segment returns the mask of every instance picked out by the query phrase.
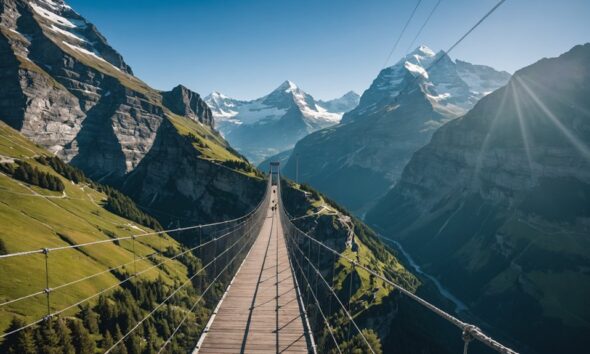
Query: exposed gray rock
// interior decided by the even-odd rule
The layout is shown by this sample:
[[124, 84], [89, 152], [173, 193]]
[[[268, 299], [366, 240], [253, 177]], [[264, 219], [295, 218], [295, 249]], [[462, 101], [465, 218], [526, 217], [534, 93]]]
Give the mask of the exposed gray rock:
[[179, 84], [177, 87], [167, 92], [162, 92], [163, 104], [174, 113], [182, 116], [186, 116], [190, 118], [212, 127], [214, 126], [213, 116], [211, 110], [203, 99], [201, 99], [200, 95]]
[[[443, 52], [436, 54], [426, 47], [421, 46], [394, 65], [381, 71], [370, 87], [363, 94], [357, 107], [344, 115], [340, 124], [311, 134], [298, 142], [283, 172], [291, 178], [295, 177], [295, 155], [299, 158], [299, 180], [311, 184], [362, 217], [367, 210], [396, 183], [412, 154], [428, 142], [433, 132], [443, 124], [462, 114], [487, 92], [478, 92], [482, 88], [499, 87], [507, 82], [509, 75], [484, 66], [475, 66], [462, 62], [458, 65]], [[425, 69], [430, 67], [437, 60], [435, 65], [427, 73]]]
[[367, 215], [367, 221], [388, 236], [399, 240], [425, 271], [435, 275], [476, 313], [494, 326], [499, 327], [522, 345], [522, 351], [546, 353], [583, 351], [590, 343], [587, 336], [590, 320], [585, 297], [571, 297], [582, 289], [590, 289], [590, 262], [588, 236], [590, 232], [590, 90], [590, 43], [575, 48], [557, 58], [544, 59], [515, 73], [508, 85], [483, 98], [470, 112], [440, 128], [425, 147], [416, 152], [404, 170], [400, 181]]
[[[182, 86], [163, 93], [154, 90], [132, 75], [132, 70], [93, 25], [89, 23], [61, 0], [0, 0], [0, 118], [32, 140], [84, 170], [87, 175], [102, 182], [125, 186], [141, 204], [156, 208], [181, 196], [186, 203], [166, 205], [166, 212], [190, 219], [192, 223], [202, 220], [218, 219], [228, 215], [238, 215], [255, 205], [263, 188], [260, 182], [212, 161], [199, 158], [199, 151], [171, 125], [170, 111], [182, 117], [174, 119], [193, 119], [203, 124], [206, 129], [213, 128], [212, 113], [199, 95]], [[164, 167], [171, 177], [162, 179], [152, 178], [161, 174]], [[159, 161], [153, 156], [163, 156], [162, 150], [169, 152], [165, 156], [170, 161]], [[199, 138], [205, 141], [217, 132], [212, 131]], [[225, 193], [226, 197], [213, 200], [215, 193]], [[135, 177], [140, 174], [146, 179], [140, 181]], [[202, 133], [194, 131], [193, 137]], [[166, 138], [158, 136], [165, 133]], [[174, 152], [182, 155], [172, 156]]]

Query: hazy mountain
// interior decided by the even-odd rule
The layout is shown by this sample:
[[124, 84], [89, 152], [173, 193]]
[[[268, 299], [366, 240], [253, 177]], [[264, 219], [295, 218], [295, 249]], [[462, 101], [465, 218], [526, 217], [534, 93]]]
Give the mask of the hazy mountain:
[[340, 121], [343, 113], [342, 109], [352, 108], [355, 104], [355, 93], [349, 93], [338, 99], [328, 102], [329, 109], [299, 88], [292, 81], [285, 81], [271, 93], [261, 98], [250, 101], [242, 101], [229, 98], [215, 91], [204, 99], [211, 108], [218, 128], [227, 140], [241, 153], [254, 163], [258, 164], [264, 159], [275, 154], [292, 148], [297, 141], [311, 132], [336, 124]]
[[291, 149], [279, 153], [270, 157], [269, 157], [263, 161], [257, 166], [261, 171], [265, 172], [269, 171], [271, 162], [279, 162], [281, 167], [285, 165], [290, 156], [292, 152], [292, 149]]
[[[297, 143], [291, 156], [299, 155], [300, 180], [309, 183], [357, 213], [361, 214], [380, 197], [386, 193], [399, 178], [402, 170], [414, 152], [426, 144], [435, 130], [443, 124], [463, 114], [487, 93], [505, 84], [509, 78], [509, 74], [484, 66], [454, 61], [441, 51], [437, 54], [425, 46], [421, 46], [394, 65], [381, 71], [370, 87], [363, 94], [357, 107], [344, 115], [340, 124], [311, 134]], [[295, 160], [290, 158], [283, 172], [294, 177]], [[426, 69], [436, 60], [437, 64], [427, 73]]]
[[590, 128], [590, 43], [575, 48], [557, 58], [544, 59], [515, 73], [508, 85], [485, 97], [466, 115], [445, 125], [434, 134], [430, 143], [416, 153], [404, 170], [400, 182], [367, 214], [367, 220], [389, 237], [399, 240], [425, 270], [435, 275], [471, 308], [500, 332], [529, 345], [522, 351], [547, 353], [566, 352], [583, 352], [589, 346], [590, 316], [587, 299], [590, 292]]
[[[222, 165], [229, 160], [242, 160], [213, 128], [212, 113], [199, 95], [180, 85], [168, 93], [156, 91], [134, 76], [131, 69], [94, 26], [61, 0], [0, 0], [0, 118], [35, 142], [82, 169], [92, 178], [121, 187], [145, 208], [150, 208], [154, 213], [165, 212], [158, 217], [167, 222], [193, 222], [197, 220], [216, 220], [248, 210], [258, 201], [263, 190], [261, 180]], [[220, 192], [237, 197], [221, 201], [216, 197]]]
[[339, 98], [334, 99], [326, 101], [321, 100], [317, 102], [329, 111], [339, 113], [345, 113], [355, 108], [359, 104], [360, 96], [353, 91], [350, 91], [345, 94]]

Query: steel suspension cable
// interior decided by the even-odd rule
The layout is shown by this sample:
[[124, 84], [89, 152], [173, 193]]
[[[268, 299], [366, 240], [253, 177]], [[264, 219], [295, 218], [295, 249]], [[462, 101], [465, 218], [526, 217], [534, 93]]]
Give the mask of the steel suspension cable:
[[[131, 275], [119, 282], [101, 290], [77, 302], [62, 309], [49, 314], [46, 316], [26, 325], [8, 332], [3, 333], [0, 337], [1, 339], [16, 333], [40, 323], [49, 318], [54, 317], [69, 310], [79, 306], [89, 301], [98, 296], [126, 283], [142, 274], [143, 274], [153, 269], [161, 266], [187, 253], [211, 243], [215, 240], [210, 240], [208, 241], [189, 249], [187, 249], [180, 253], [166, 259], [159, 263], [149, 267], [141, 271]], [[233, 232], [233, 231], [218, 237], [219, 238], [225, 237]], [[248, 231], [249, 232], [257, 226], [253, 225]]]
[[411, 13], [410, 17], [408, 18], [397, 39], [387, 57], [383, 66], [383, 69], [387, 67], [388, 63], [397, 47], [407, 28], [414, 16], [416, 12], [422, 1], [423, 0], [418, 0], [417, 4], [416, 5]]
[[[328, 320], [322, 309], [319, 301], [316, 295], [317, 288], [315, 294], [312, 290], [312, 295], [317, 306], [320, 314], [326, 326], [335, 345], [338, 352], [342, 354], [342, 352], [339, 346], [334, 334], [333, 329]], [[310, 283], [308, 279], [305, 275], [303, 271], [302, 267], [296, 257], [292, 257], [294, 260], [298, 268], [306, 283], [308, 288], [310, 288]], [[290, 262], [291, 262], [291, 257], [288, 257]], [[293, 240], [289, 240], [288, 242], [293, 242]]]
[[[376, 353], [368, 341], [366, 337], [354, 320], [354, 319], [350, 313], [346, 308], [346, 307], [334, 291], [318, 269], [311, 263], [313, 263], [305, 254], [301, 249], [297, 243], [293, 243], [299, 252], [306, 261], [308, 265], [311, 265], [311, 267], [314, 271], [320, 278], [325, 285], [329, 288], [332, 294], [335, 298], [339, 304], [343, 311], [346, 316], [355, 328], [371, 352], [374, 354]], [[299, 233], [305, 234], [298, 229]]]
[[[105, 352], [105, 354], [109, 353], [116, 347], [120, 344], [132, 333], [144, 322], [149, 318], [160, 308], [166, 303], [179, 291], [183, 288], [198, 275], [200, 274], [210, 266], [216, 262], [219, 257], [235, 247], [243, 238], [238, 238], [230, 247], [226, 249], [218, 255], [215, 256], [215, 258], [200, 269], [191, 276], [183, 283], [178, 287], [161, 302], [151, 311], [138, 322], [109, 348]], [[247, 243], [244, 243], [243, 249]]]
[[434, 7], [432, 9], [424, 22], [413, 39], [408, 47], [407, 46], [406, 52], [409, 52], [412, 48], [416, 41], [419, 37], [426, 26], [437, 9], [442, 1], [443, 0], [438, 0]]
[[[39, 291], [0, 303], [0, 307], [1, 307], [37, 296], [58, 290], [96, 277], [124, 267], [149, 258], [155, 255], [162, 255], [162, 250], [133, 260], [129, 262], [89, 275], [51, 288], [47, 288]], [[245, 224], [245, 220], [237, 225], [231, 226], [235, 229], [229, 232], [225, 232], [231, 228], [224, 229], [225, 234], [224, 234], [217, 239], [226, 238], [232, 232], [240, 228], [240, 226]], [[180, 255], [186, 254], [187, 252], [199, 249], [214, 241], [215, 240], [210, 240], [204, 243], [202, 243], [185, 251]]]
[[310, 236], [293, 225], [301, 234], [313, 242], [317, 243], [330, 252], [343, 259], [355, 266], [360, 268], [366, 271], [372, 275], [382, 280], [397, 289], [402, 293], [458, 327], [464, 332], [464, 336], [472, 337], [493, 349], [501, 353], [512, 354], [516, 354], [516, 352], [509, 348], [504, 346], [490, 337], [483, 333], [481, 329], [474, 325], [462, 321], [418, 296], [391, 280], [369, 268], [342, 254], [314, 238]]
[[69, 249], [74, 249], [107, 243], [114, 243], [119, 241], [136, 239], [148, 236], [152, 236], [199, 229], [222, 225], [243, 220], [251, 216], [261, 208], [262, 204], [267, 199], [268, 189], [264, 195], [260, 203], [252, 210], [246, 214], [237, 218], [218, 222], [190, 226], [158, 231], [142, 233], [130, 236], [114, 238], [72, 245], [46, 248], [37, 249], [35, 250], [23, 251], [0, 255], [0, 260], [7, 258], [30, 255]]

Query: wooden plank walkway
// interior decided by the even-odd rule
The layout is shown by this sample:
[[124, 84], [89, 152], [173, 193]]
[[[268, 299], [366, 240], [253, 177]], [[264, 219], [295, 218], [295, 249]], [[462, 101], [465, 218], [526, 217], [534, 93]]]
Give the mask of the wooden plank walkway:
[[[288, 257], [283, 231], [278, 210], [272, 211], [270, 207], [260, 232], [250, 252], [236, 276], [208, 330], [204, 334], [194, 353], [309, 353], [310, 344], [305, 331], [304, 318], [298, 299], [298, 294]], [[273, 191], [273, 199], [278, 195]]]

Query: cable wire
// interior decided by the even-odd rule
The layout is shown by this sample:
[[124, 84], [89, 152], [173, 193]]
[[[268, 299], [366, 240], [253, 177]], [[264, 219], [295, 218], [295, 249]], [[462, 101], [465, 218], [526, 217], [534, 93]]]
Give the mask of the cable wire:
[[[142, 274], [146, 273], [148, 271], [161, 266], [187, 253], [223, 238], [237, 230], [232, 231], [227, 233], [214, 239], [212, 239], [194, 247], [187, 249], [182, 252], [164, 260], [159, 263], [149, 267], [141, 271], [131, 275], [119, 282], [101, 290], [96, 293], [62, 309], [49, 314], [46, 316], [26, 325], [0, 335], [0, 339], [11, 335], [25, 329], [40, 323], [48, 318], [56, 316], [71, 309], [79, 306], [84, 303], [89, 301], [98, 296], [126, 283], [132, 279], [137, 277]], [[250, 232], [258, 225], [255, 225], [249, 228], [248, 232]], [[213, 261], [208, 264], [211, 264]]]
[[[193, 279], [200, 274], [211, 265], [214, 264], [219, 257], [235, 247], [242, 238], [238, 238], [229, 248], [227, 248], [212, 260], [190, 277], [182, 284], [178, 287], [168, 296], [161, 302], [150, 312], [143, 318], [133, 327], [128, 331], [109, 348], [105, 352], [105, 354], [109, 353], [116, 347], [121, 343], [132, 333], [145, 321], [149, 318], [160, 308], [177, 293], [183, 288]], [[246, 242], [242, 248], [238, 253], [239, 254], [247, 244]], [[232, 261], [237, 255], [232, 258]]]
[[408, 52], [413, 49], [412, 48], [416, 41], [419, 37], [429, 21], [439, 6], [442, 0], [438, 0], [434, 7], [433, 7], [431, 11], [413, 39], [408, 47], [407, 46], [406, 52]]
[[407, 28], [409, 24], [413, 18], [418, 8], [422, 1], [423, 0], [418, 0], [418, 1], [412, 12], [410, 16], [406, 22], [395, 43], [388, 55], [383, 66], [383, 69], [387, 67], [388, 63], [397, 47]]
[[[316, 295], [312, 289], [312, 296], [319, 310], [321, 316], [326, 326], [335, 345], [338, 352], [342, 354], [342, 352], [339, 346], [334, 334], [333, 329], [328, 320], [322, 309], [319, 301]], [[308, 288], [311, 290], [310, 283], [307, 277], [306, 277], [300, 264], [296, 257], [292, 257], [297, 265], [298, 268], [306, 283]], [[291, 257], [289, 257], [289, 261], [291, 261]]]
[[245, 219], [254, 214], [261, 207], [262, 203], [266, 198], [268, 192], [265, 192], [262, 201], [250, 212], [240, 217], [224, 221], [205, 224], [182, 227], [154, 232], [150, 232], [129, 236], [96, 241], [72, 245], [47, 248], [43, 248], [35, 250], [17, 252], [1, 255], [0, 254], [0, 259], [43, 253], [64, 250], [69, 249], [73, 249], [107, 243], [112, 243], [125, 240], [129, 240], [149, 236], [160, 235], [178, 232], [211, 227], [238, 221]]
[[375, 352], [363, 333], [354, 320], [354, 319], [350, 313], [326, 280], [321, 273], [313, 264], [311, 260], [310, 260], [296, 243], [293, 243], [299, 252], [306, 261], [307, 263], [322, 280], [326, 287], [330, 288], [332, 294], [340, 305], [344, 313], [348, 318], [350, 322], [355, 328], [360, 335], [367, 346], [372, 353], [375, 354]]

